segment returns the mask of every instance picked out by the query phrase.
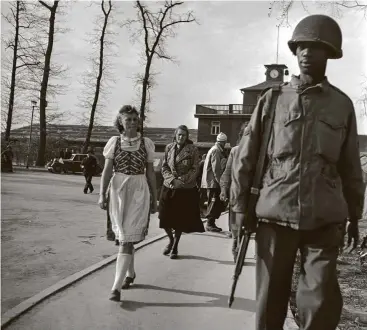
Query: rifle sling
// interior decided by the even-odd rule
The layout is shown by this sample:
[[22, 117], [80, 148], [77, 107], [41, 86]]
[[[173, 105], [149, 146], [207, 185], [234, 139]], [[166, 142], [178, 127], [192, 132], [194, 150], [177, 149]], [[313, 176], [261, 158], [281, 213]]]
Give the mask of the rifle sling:
[[279, 95], [280, 90], [280, 86], [279, 85], [272, 87], [272, 94], [269, 115], [269, 119], [265, 123], [264, 131], [256, 168], [251, 189], [250, 190], [248, 209], [254, 212], [259, 194], [262, 180], [267, 152], [268, 147], [273, 126], [275, 115], [275, 111]]

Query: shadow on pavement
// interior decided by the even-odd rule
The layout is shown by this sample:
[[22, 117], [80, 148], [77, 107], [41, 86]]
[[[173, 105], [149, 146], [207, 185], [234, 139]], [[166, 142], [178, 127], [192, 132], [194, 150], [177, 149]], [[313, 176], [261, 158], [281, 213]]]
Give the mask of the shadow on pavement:
[[[228, 308], [228, 296], [214, 293], [192, 291], [169, 288], [160, 287], [146, 284], [137, 284], [132, 287], [138, 289], [153, 290], [162, 291], [202, 297], [209, 297], [214, 299], [206, 302], [190, 303], [178, 302], [174, 303], [154, 302], [148, 302], [132, 301], [126, 300], [121, 303], [121, 308], [128, 311], [135, 311], [140, 308], [149, 307], [151, 306], [156, 307], [215, 307]], [[243, 310], [251, 312], [256, 312], [256, 301], [251, 299], [246, 299], [236, 297], [231, 309], [238, 310]]]
[[179, 253], [178, 258], [179, 259], [194, 260], [198, 260], [214, 262], [221, 264], [228, 265], [233, 265], [234, 267], [234, 263], [231, 261], [220, 260], [212, 259], [204, 257], [199, 256], [185, 255], [180, 255]]
[[223, 238], [229, 240], [231, 239], [226, 236], [226, 232], [224, 232], [213, 234], [209, 233], [205, 232], [207, 233], [193, 233], [190, 235], [206, 236], [218, 238]]

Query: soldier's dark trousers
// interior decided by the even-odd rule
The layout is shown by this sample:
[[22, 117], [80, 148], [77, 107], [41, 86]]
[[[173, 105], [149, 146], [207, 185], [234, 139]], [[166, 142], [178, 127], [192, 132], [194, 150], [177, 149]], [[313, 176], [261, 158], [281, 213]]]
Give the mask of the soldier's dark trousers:
[[313, 231], [300, 231], [274, 224], [259, 223], [256, 235], [257, 248], [256, 277], [257, 281], [256, 286], [257, 305], [256, 322], [256, 330], [282, 330], [286, 316], [291, 287], [293, 268], [298, 248], [301, 254], [301, 270], [296, 297], [296, 301], [299, 312], [300, 322], [300, 330], [335, 330], [339, 322], [343, 303], [337, 278], [336, 267], [340, 237], [341, 233], [337, 225], [330, 225]]
[[91, 193], [94, 189], [94, 188], [92, 184], [92, 180], [93, 176], [92, 175], [88, 173], [84, 173], [84, 175], [86, 183], [84, 188], [84, 192], [87, 192], [89, 187]]

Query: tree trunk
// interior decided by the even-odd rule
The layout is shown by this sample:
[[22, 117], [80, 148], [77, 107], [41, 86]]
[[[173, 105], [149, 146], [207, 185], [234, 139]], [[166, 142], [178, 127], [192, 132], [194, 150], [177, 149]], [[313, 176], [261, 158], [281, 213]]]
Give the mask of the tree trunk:
[[46, 138], [47, 134], [46, 127], [46, 109], [47, 105], [46, 100], [47, 93], [48, 83], [50, 72], [50, 65], [54, 39], [54, 35], [55, 19], [57, 7], [59, 1], [54, 1], [53, 7], [49, 7], [50, 11], [49, 27], [48, 36], [48, 43], [46, 52], [45, 57], [45, 62], [40, 92], [40, 136], [38, 153], [36, 163], [37, 166], [44, 166], [45, 164]]
[[20, 3], [18, 0], [16, 3], [16, 10], [15, 33], [13, 53], [13, 58], [11, 78], [10, 93], [9, 98], [8, 113], [6, 126], [5, 137], [5, 141], [8, 142], [10, 138], [10, 134], [12, 122], [13, 112], [14, 101], [15, 89], [16, 78], [17, 62], [17, 57], [19, 37], [19, 15]]
[[[99, 70], [97, 78], [95, 94], [90, 115], [90, 117], [89, 124], [85, 141], [83, 147], [83, 153], [87, 153], [88, 148], [90, 143], [90, 140], [92, 132], [94, 125], [94, 119], [97, 106], [100, 92], [100, 89], [103, 72], [104, 45], [104, 41], [106, 29], [107, 28], [108, 18], [110, 11], [108, 11], [108, 12], [105, 16], [104, 23], [100, 40], [100, 51], [99, 66]], [[102, 2], [102, 7], [103, 5], [103, 0]]]
[[150, 68], [151, 66], [153, 53], [151, 53], [151, 55], [147, 58], [147, 62], [142, 86], [142, 97], [140, 109], [140, 116], [141, 120], [140, 125], [140, 132], [143, 137], [144, 122], [145, 118], [145, 111], [147, 96], [147, 90], [149, 82], [150, 72]]

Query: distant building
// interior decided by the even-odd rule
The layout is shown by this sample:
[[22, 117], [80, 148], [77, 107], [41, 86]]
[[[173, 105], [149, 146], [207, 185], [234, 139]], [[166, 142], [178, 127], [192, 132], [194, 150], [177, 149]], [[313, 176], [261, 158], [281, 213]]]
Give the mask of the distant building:
[[[48, 139], [52, 139], [58, 148], [65, 148], [74, 149], [75, 152], [80, 152], [84, 143], [88, 127], [83, 125], [47, 125], [47, 135]], [[172, 141], [175, 129], [176, 128], [156, 128], [146, 127], [144, 130], [144, 135], [152, 140], [155, 144], [157, 152], [163, 152], [166, 145]], [[110, 138], [119, 134], [115, 127], [111, 126], [97, 126], [93, 128], [90, 144], [95, 150], [101, 153], [105, 145]], [[11, 131], [11, 140], [15, 142], [29, 139], [30, 126], [25, 126]], [[39, 137], [39, 125], [33, 125], [32, 134], [32, 140], [38, 141]], [[190, 137], [195, 143], [197, 140], [197, 130], [193, 128], [190, 132]]]
[[218, 104], [214, 105], [204, 104], [200, 104], [196, 105], [196, 109], [195, 118], [198, 118], [198, 130], [197, 143], [211, 143], [215, 142], [216, 135], [220, 132], [224, 132], [228, 137], [228, 142], [233, 146], [235, 145], [241, 130], [249, 121], [262, 91], [266, 88], [274, 86], [284, 82], [284, 76], [288, 74], [287, 66], [283, 64], [271, 64], [265, 65], [266, 71], [266, 80], [260, 84], [240, 89], [240, 90], [243, 95], [243, 100], [242, 104]]

